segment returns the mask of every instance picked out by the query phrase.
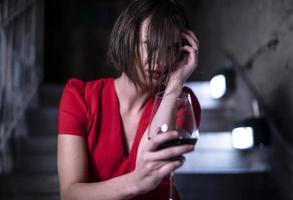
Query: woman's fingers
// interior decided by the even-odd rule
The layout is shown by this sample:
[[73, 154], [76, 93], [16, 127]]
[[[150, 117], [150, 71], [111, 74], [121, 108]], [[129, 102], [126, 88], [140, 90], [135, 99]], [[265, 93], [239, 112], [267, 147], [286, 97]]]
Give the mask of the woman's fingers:
[[190, 46], [187, 45], [182, 47], [181, 46], [181, 50], [189, 52], [191, 55], [191, 56], [195, 54], [194, 53], [198, 52], [196, 51], [198, 50]]
[[159, 146], [166, 142], [179, 138], [179, 131], [176, 130], [163, 133], [159, 133], [161, 129], [157, 129], [153, 137], [148, 140], [146, 146], [144, 147], [142, 160], [140, 158], [140, 164], [143, 165], [147, 174], [155, 174], [155, 176], [163, 178], [178, 168], [183, 164], [185, 159], [182, 155], [186, 153], [190, 152], [194, 150], [194, 145], [187, 145], [173, 146], [162, 149], [159, 150]]
[[165, 148], [158, 151], [154, 152], [149, 155], [151, 160], [170, 160], [179, 158], [184, 154], [190, 152], [194, 150], [194, 146], [192, 145], [179, 145], [181, 146], [177, 146]]
[[[189, 43], [191, 47], [197, 51], [198, 51], [198, 43], [195, 37], [194, 39], [191, 35], [184, 33], [182, 33], [182, 37], [184, 37]], [[187, 46], [189, 46], [188, 44]]]
[[175, 160], [177, 161], [173, 161], [166, 164], [160, 168], [158, 172], [161, 177], [165, 177], [170, 174], [170, 173], [174, 171], [183, 165], [184, 161], [182, 160]]
[[169, 160], [173, 158], [179, 157], [186, 153], [190, 152], [194, 150], [194, 146], [192, 145], [187, 145], [173, 146], [159, 150], [158, 149], [160, 145], [171, 140], [177, 139], [181, 136], [180, 135], [179, 131], [175, 130], [173, 131], [169, 131], [165, 133], [159, 133], [159, 130], [157, 130], [157, 134], [150, 139], [145, 147], [145, 150], [149, 152], [147, 156], [148, 160], [158, 161]]
[[150, 151], [156, 151], [161, 144], [168, 141], [173, 139], [177, 139], [179, 136], [179, 135], [178, 131], [169, 131], [165, 133], [159, 133], [159, 131], [156, 132], [158, 133], [153, 135], [156, 135], [150, 139], [145, 147], [145, 150]]
[[186, 45], [186, 46], [181, 47], [181, 50], [189, 52], [188, 53], [188, 58], [187, 62], [190, 63], [196, 67], [197, 65], [197, 59], [196, 55], [197, 51], [196, 49], [191, 47], [191, 46]]
[[199, 44], [199, 42], [194, 32], [190, 30], [186, 29], [186, 33], [187, 33], [194, 39], [197, 44]]

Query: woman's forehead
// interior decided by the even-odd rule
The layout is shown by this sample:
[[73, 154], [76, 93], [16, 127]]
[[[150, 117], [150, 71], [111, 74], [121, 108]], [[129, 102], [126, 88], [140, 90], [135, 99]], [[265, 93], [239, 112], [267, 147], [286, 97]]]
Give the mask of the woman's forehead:
[[[149, 38], [149, 34], [148, 30], [150, 22], [150, 20], [151, 19], [147, 18], [142, 22], [141, 29], [141, 39], [144, 41], [148, 39]], [[173, 30], [171, 27], [170, 30], [172, 30], [174, 33], [174, 40], [176, 40], [176, 41], [180, 39], [181, 37], [180, 38], [180, 33], [177, 27], [176, 29], [174, 26]]]
[[146, 19], [142, 22], [141, 31], [141, 38], [144, 40], [148, 38], [148, 29], [149, 23], [150, 21], [148, 17], [147, 19]]

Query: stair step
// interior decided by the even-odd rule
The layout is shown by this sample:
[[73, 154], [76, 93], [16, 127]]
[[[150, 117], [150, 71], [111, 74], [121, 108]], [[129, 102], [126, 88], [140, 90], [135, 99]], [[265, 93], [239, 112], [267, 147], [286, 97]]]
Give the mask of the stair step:
[[267, 147], [259, 148], [254, 148], [246, 151], [234, 149], [232, 145], [232, 136], [231, 132], [210, 132], [206, 133], [199, 134], [199, 138], [194, 151], [184, 155], [186, 159], [183, 166], [178, 169], [175, 173], [240, 173], [265, 172], [271, 170], [271, 162], [270, 158], [271, 152], [271, 148]]
[[231, 130], [232, 127], [234, 122], [237, 118], [237, 116], [236, 111], [232, 108], [231, 108], [219, 107], [221, 108], [207, 109], [202, 110], [201, 115], [201, 121], [199, 129], [200, 132], [208, 132], [223, 131], [227, 131]]
[[30, 154], [28, 155], [16, 155], [15, 160], [14, 168], [16, 172], [23, 173], [56, 173], [57, 171], [57, 161], [56, 154], [49, 154], [45, 155], [41, 154]]
[[11, 197], [8, 199], [20, 199], [17, 197], [23, 195], [24, 199], [29, 199], [30, 196], [34, 196], [34, 200], [38, 197], [45, 196], [39, 199], [49, 199], [49, 197], [44, 197], [48, 195], [54, 199], [59, 199], [55, 197], [59, 196], [59, 187], [58, 178], [57, 174], [8, 174], [6, 175], [0, 175], [0, 199], [4, 199], [4, 197]]
[[[57, 134], [57, 119], [58, 111], [57, 107], [50, 107], [52, 108], [34, 109], [28, 111], [28, 122], [30, 130], [30, 134], [35, 135], [53, 135]], [[233, 123], [237, 118], [235, 114], [233, 109], [218, 108], [216, 109], [212, 109], [202, 110], [201, 118], [201, 122], [199, 130], [200, 132], [219, 131], [228, 131], [232, 129]]]
[[15, 141], [16, 145], [15, 144], [16, 152], [16, 153], [20, 155], [33, 154], [50, 154], [48, 153], [56, 154], [57, 152], [57, 135], [55, 135], [50, 136], [34, 136], [30, 137], [20, 138]]
[[4, 196], [0, 195], [0, 199], [3, 200], [60, 200], [60, 196], [58, 195], [37, 195], [31, 194], [33, 195], [6, 195]]
[[49, 84], [45, 84], [41, 86], [39, 92], [40, 102], [42, 106], [47, 107], [57, 107], [59, 104], [60, 99], [62, 94], [62, 92], [64, 88], [64, 84], [55, 84], [51, 83]]
[[270, 164], [268, 160], [268, 155], [267, 151], [240, 152], [236, 150], [205, 150], [197, 149], [193, 152], [185, 155], [186, 160], [183, 166], [179, 169], [177, 173], [237, 173], [258, 172], [269, 171], [270, 169]]
[[277, 196], [274, 182], [271, 177], [271, 174], [267, 172], [263, 172], [261, 173], [252, 173], [230, 174], [175, 174], [175, 183], [176, 187], [180, 193], [181, 199], [188, 200], [200, 199], [201, 200], [240, 200], [244, 199], [247, 200], [264, 199], [269, 200], [273, 200], [280, 199]]
[[36, 135], [34, 136], [41, 135], [56, 135], [57, 133], [57, 117], [58, 111], [57, 107], [50, 107], [52, 108], [32, 109], [27, 112], [28, 124], [29, 130], [31, 135]]

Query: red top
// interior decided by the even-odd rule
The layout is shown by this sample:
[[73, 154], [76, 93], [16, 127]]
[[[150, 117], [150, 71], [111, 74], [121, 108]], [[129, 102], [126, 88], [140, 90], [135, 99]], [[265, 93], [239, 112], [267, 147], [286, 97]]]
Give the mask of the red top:
[[[135, 168], [137, 149], [143, 134], [147, 128], [154, 98], [150, 98], [147, 102], [140, 118], [134, 141], [128, 155], [126, 153], [123, 135], [123, 130], [121, 117], [119, 109], [119, 104], [114, 85], [114, 79], [108, 78], [87, 82], [83, 82], [77, 79], [70, 79], [64, 89], [60, 102], [58, 116], [58, 134], [64, 134], [77, 135], [85, 138], [87, 143], [87, 154], [89, 165], [88, 178], [88, 182], [93, 182], [107, 180], [133, 171]], [[142, 200], [147, 199], [160, 199], [164, 200], [168, 199], [168, 195], [169, 187], [168, 178], [165, 178], [155, 190], [141, 196], [134, 198]], [[193, 105], [195, 112], [196, 123], [199, 124], [200, 114], [200, 108], [197, 100], [189, 88], [189, 93], [192, 93]]]

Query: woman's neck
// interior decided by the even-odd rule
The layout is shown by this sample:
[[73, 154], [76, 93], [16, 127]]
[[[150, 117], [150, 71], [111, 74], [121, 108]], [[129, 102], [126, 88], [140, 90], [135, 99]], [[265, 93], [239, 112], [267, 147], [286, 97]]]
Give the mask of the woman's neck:
[[136, 87], [130, 79], [123, 73], [119, 78], [115, 79], [114, 84], [115, 82], [115, 87], [118, 99], [119, 99], [120, 109], [121, 109], [127, 112], [140, 112], [143, 108], [147, 100], [150, 95], [150, 92], [144, 91]]

